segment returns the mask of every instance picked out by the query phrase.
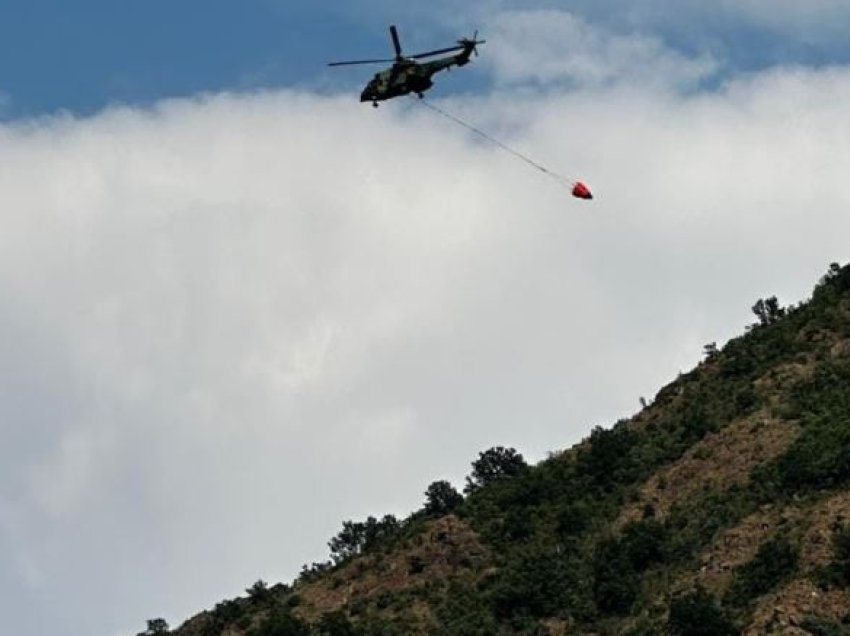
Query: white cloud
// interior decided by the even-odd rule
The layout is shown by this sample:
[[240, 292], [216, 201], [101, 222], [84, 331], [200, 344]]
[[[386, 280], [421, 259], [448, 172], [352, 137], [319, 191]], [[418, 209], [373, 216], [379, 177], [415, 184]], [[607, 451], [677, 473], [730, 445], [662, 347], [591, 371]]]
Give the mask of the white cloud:
[[[501, 44], [489, 29], [490, 23], [503, 21], [507, 15], [530, 12], [550, 16], [556, 24], [570, 17], [577, 20], [575, 39], [578, 44], [604, 31], [615, 38], [610, 44], [622, 51], [635, 46], [638, 59], [653, 54], [657, 43], [692, 56], [696, 52], [712, 55], [699, 62], [720, 62], [719, 69], [727, 74], [741, 68], [759, 68], [805, 58], [813, 62], [846, 61], [850, 52], [846, 35], [846, 25], [850, 19], [850, 4], [843, 0], [813, 0], [809, 2], [790, 0], [723, 0], [711, 3], [695, 0], [549, 0], [531, 4], [514, 0], [474, 0], [460, 13], [454, 4], [447, 2], [427, 6], [431, 15], [444, 22], [448, 33], [454, 33], [482, 26], [482, 34], [488, 38], [487, 51]], [[539, 30], [531, 32], [521, 45], [531, 51], [540, 49], [536, 36], [548, 38], [553, 25], [541, 24]], [[420, 25], [429, 21], [419, 10], [411, 9], [413, 22]], [[607, 45], [601, 51], [605, 59]], [[568, 50], [563, 43], [559, 50]]]
[[[303, 562], [324, 557], [326, 541], [343, 519], [415, 509], [429, 481], [446, 477], [459, 481], [478, 451], [494, 444], [513, 444], [536, 459], [637, 408], [638, 400], [696, 361], [704, 343], [740, 332], [756, 297], [776, 293], [785, 303], [803, 297], [831, 260], [847, 260], [850, 71], [780, 70], [739, 80], [716, 93], [688, 96], [616, 79], [630, 75], [616, 45], [603, 78], [588, 88], [543, 96], [518, 90], [444, 104], [553, 168], [587, 179], [599, 198], [583, 205], [527, 166], [438, 119], [396, 101], [374, 112], [351, 97], [330, 98], [287, 92], [167, 102], [152, 110], [114, 109], [87, 120], [60, 117], [0, 127], [0, 392], [0, 587], [4, 620], [17, 633], [111, 633], [142, 628], [144, 619], [163, 614], [173, 623], [261, 578], [289, 579]], [[649, 41], [638, 41], [647, 66], [664, 65], [669, 56]]]
[[617, 35], [568, 13], [554, 10], [524, 10], [500, 13], [484, 26], [490, 42], [484, 61], [494, 68], [498, 79], [523, 82], [532, 81], [545, 85], [558, 81], [580, 86], [600, 86], [629, 83], [639, 86], [651, 85], [690, 88], [716, 70], [716, 63], [708, 55], [698, 59], [687, 58], [666, 47], [658, 38], [639, 34]]

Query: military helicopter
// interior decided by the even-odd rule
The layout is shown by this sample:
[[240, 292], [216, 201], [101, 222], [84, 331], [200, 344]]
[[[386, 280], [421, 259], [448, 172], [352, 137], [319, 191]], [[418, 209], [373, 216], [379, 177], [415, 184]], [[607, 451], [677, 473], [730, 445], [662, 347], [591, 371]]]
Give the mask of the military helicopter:
[[[379, 59], [333, 62], [328, 66], [337, 66], [394, 62], [391, 67], [375, 74], [361, 94], [360, 102], [371, 101], [374, 107], [378, 107], [378, 102], [407, 94], [414, 93], [422, 98], [425, 91], [433, 86], [432, 76], [439, 71], [449, 69], [453, 66], [463, 66], [469, 62], [472, 53], [478, 54], [476, 45], [485, 43], [485, 40], [477, 40], [477, 30], [472, 38], [463, 38], [457, 41], [457, 45], [423, 53], [407, 56], [403, 55], [396, 26], [392, 24], [389, 28], [396, 56], [390, 59]], [[415, 60], [460, 50], [458, 54], [422, 63]]]

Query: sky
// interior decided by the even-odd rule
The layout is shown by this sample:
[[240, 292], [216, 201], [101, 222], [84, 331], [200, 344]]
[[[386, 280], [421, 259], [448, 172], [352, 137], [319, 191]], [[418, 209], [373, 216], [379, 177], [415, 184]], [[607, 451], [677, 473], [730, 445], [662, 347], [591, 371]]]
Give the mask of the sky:
[[[583, 439], [592, 429], [632, 415], [665, 384], [700, 361], [703, 345], [742, 334], [756, 299], [776, 294], [783, 305], [803, 300], [831, 262], [848, 262], [850, 188], [850, 40], [846, 36], [850, 4], [830, 0], [501, 2], [481, 0], [416, 6], [385, 0], [298, 4], [282, 1], [6, 2], [0, 30], [0, 610], [9, 633], [111, 636], [140, 632], [149, 618], [164, 616], [172, 626], [263, 579], [291, 582], [303, 564], [327, 558], [327, 542], [346, 520], [419, 509], [428, 483], [447, 478], [460, 488], [478, 452], [495, 445], [514, 446], [533, 462]], [[472, 65], [438, 77], [429, 99], [568, 178], [584, 178], [598, 196], [592, 203], [575, 200], [558, 183], [467, 131], [404, 98], [373, 109], [357, 99], [373, 68], [327, 69], [330, 60], [389, 55], [389, 23], [397, 23], [406, 52], [441, 47], [478, 29], [487, 42]]]

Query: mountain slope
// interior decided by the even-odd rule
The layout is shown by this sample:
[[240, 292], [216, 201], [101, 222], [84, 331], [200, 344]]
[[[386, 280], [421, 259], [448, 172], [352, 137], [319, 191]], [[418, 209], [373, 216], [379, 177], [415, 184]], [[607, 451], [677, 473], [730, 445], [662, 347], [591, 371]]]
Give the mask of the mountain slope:
[[832, 265], [807, 303], [781, 309], [773, 298], [758, 301], [753, 309], [759, 321], [721, 349], [707, 344], [705, 361], [661, 390], [639, 414], [608, 429], [596, 428], [584, 442], [531, 467], [512, 449], [493, 448], [479, 455], [462, 498], [444, 481], [430, 485], [425, 507], [401, 522], [390, 516], [347, 524], [331, 542], [332, 561], [307, 567], [293, 586], [256, 584], [245, 598], [225, 602], [193, 618], [172, 633], [182, 636], [277, 636], [289, 634], [685, 634], [850, 634], [850, 268]]

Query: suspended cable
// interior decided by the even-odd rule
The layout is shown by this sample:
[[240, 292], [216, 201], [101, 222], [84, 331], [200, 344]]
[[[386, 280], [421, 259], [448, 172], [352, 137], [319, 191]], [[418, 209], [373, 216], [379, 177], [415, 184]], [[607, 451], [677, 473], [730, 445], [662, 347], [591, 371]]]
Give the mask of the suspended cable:
[[424, 99], [415, 100], [422, 105], [478, 135], [552, 178], [562, 186], [570, 189], [573, 195], [579, 198], [588, 199], [592, 198], [590, 191], [582, 182], [572, 180], [549, 169], [476, 127]]

